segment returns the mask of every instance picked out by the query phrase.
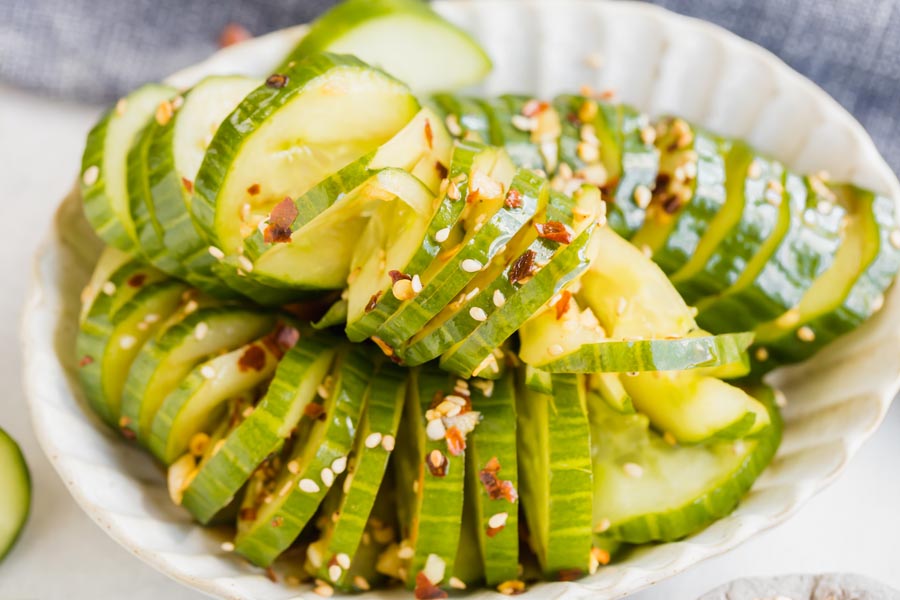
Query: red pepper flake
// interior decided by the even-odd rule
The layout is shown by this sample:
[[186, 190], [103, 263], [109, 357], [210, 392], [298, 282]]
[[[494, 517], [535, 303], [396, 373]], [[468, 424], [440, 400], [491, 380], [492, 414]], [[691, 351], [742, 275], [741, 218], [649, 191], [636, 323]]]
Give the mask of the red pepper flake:
[[189, 194], [194, 192], [193, 191], [194, 187], [193, 182], [185, 177], [182, 177], [181, 181], [184, 188]]
[[449, 172], [448, 168], [444, 164], [439, 161], [435, 161], [435, 168], [437, 172], [440, 179], [443, 180], [448, 176]]
[[277, 516], [272, 519], [271, 524], [272, 527], [277, 528], [282, 526], [284, 522], [284, 520], [282, 516]]
[[276, 341], [278, 345], [284, 352], [294, 347], [300, 338], [300, 333], [298, 329], [292, 326], [284, 325], [279, 328], [276, 334]]
[[218, 39], [218, 44], [221, 49], [247, 40], [253, 37], [251, 33], [244, 27], [238, 23], [230, 22], [222, 30]]
[[457, 426], [452, 426], [445, 431], [445, 438], [447, 442], [448, 450], [452, 455], [457, 456], [461, 455], [466, 450], [466, 439]]
[[128, 280], [128, 285], [136, 288], [142, 286], [145, 282], [147, 277], [145, 273], [138, 273], [131, 276]]
[[530, 249], [525, 252], [514, 262], [510, 268], [508, 276], [510, 283], [524, 282], [533, 275], [535, 268], [534, 261], [536, 253]]
[[439, 600], [448, 598], [448, 593], [434, 585], [428, 578], [422, 570], [416, 576], [416, 583], [414, 593], [415, 600]]
[[239, 519], [243, 521], [252, 521], [257, 519], [258, 513], [256, 507], [245, 507], [240, 510], [239, 515]]
[[497, 475], [502, 467], [497, 457], [492, 457], [486, 464], [479, 474], [479, 478], [482, 483], [489, 498], [493, 500], [504, 499], [512, 503], [516, 502], [518, 498], [517, 492], [513, 484], [510, 480], [500, 480]]
[[445, 396], [445, 392], [439, 390], [434, 393], [430, 406], [429, 404], [429, 409], [436, 409], [438, 405], [442, 402]]
[[566, 582], [574, 581], [583, 577], [584, 573], [581, 569], [575, 568], [565, 569], [559, 571], [558, 576], [558, 580]]
[[540, 101], [533, 99], [525, 103], [521, 111], [524, 116], [529, 117], [534, 117], [550, 107], [549, 103], [545, 101]]
[[310, 419], [315, 420], [326, 414], [322, 405], [314, 402], [310, 402], [304, 409], [304, 415]]
[[614, 99], [616, 95], [616, 91], [613, 89], [606, 89], [600, 93], [599, 98], [603, 100], [610, 100]]
[[519, 190], [515, 188], [511, 188], [508, 192], [505, 198], [505, 206], [509, 208], [517, 209], [522, 207], [523, 203], [521, 194]]
[[425, 119], [424, 132], [425, 138], [427, 142], [429, 149], [433, 149], [433, 145], [434, 135], [431, 124], [429, 119]]
[[666, 199], [662, 204], [663, 211], [667, 214], [671, 215], [676, 213], [680, 209], [682, 205], [680, 198], [676, 195], [673, 194]]
[[92, 357], [88, 355], [84, 355], [80, 360], [78, 364], [79, 367], [85, 367], [93, 363], [94, 361], [93, 357]]
[[560, 294], [560, 298], [557, 302], [555, 306], [556, 312], [556, 319], [559, 320], [564, 316], [567, 311], [569, 307], [572, 296], [572, 294], [569, 290], [565, 290]]
[[123, 437], [128, 440], [136, 440], [136, 432], [131, 429], [126, 427], [121, 427], [120, 431]]
[[401, 280], [411, 280], [412, 278], [411, 276], [403, 273], [397, 270], [389, 270], [389, 276], [391, 280], [392, 284], [396, 283]]
[[372, 295], [365, 307], [364, 310], [367, 313], [371, 312], [376, 306], [381, 295], [384, 291], [380, 290]]
[[298, 209], [290, 197], [286, 197], [273, 208], [269, 218], [269, 223], [264, 231], [264, 241], [269, 244], [290, 242], [292, 233], [291, 226], [299, 213]]
[[278, 583], [278, 579], [274, 569], [270, 566], [266, 568], [265, 572], [268, 579], [274, 583]]
[[256, 183], [255, 183], [250, 186], [246, 190], [249, 195], [254, 196], [259, 194], [261, 189], [260, 184]]
[[567, 244], [571, 243], [571, 234], [567, 228], [561, 222], [551, 220], [541, 224], [536, 222], [534, 226], [538, 233], [539, 237], [563, 244]]
[[244, 372], [252, 369], [258, 372], [262, 370], [266, 363], [266, 354], [263, 348], [255, 344], [248, 347], [240, 357], [237, 364], [240, 371]]
[[271, 75], [266, 79], [265, 84], [268, 87], [278, 89], [283, 88], [287, 84], [289, 79], [287, 75], [281, 74], [276, 73]]
[[441, 478], [446, 476], [449, 465], [449, 459], [439, 450], [433, 450], [427, 454], [425, 462], [432, 476]]
[[486, 527], [486, 535], [490, 538], [494, 537], [505, 528], [505, 525], [498, 527], [489, 527], [491, 526]]

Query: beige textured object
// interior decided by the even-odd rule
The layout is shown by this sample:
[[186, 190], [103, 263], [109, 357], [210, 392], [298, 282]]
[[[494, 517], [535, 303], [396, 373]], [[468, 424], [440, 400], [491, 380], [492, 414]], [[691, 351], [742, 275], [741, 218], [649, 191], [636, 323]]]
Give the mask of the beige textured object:
[[900, 592], [870, 578], [852, 574], [824, 574], [820, 575], [791, 575], [767, 578], [753, 578], [741, 579], [722, 586], [703, 595], [697, 600], [900, 600]]
[[[900, 199], [900, 185], [860, 125], [830, 97], [765, 51], [712, 25], [678, 16], [646, 4], [562, 0], [438, 2], [435, 8], [479, 37], [494, 60], [495, 72], [480, 90], [486, 93], [525, 91], [544, 96], [589, 85], [655, 114], [674, 112], [724, 134], [740, 136], [799, 171], [828, 170], [835, 179], [848, 179]], [[310, 588], [290, 588], [270, 582], [264, 574], [223, 551], [221, 533], [193, 525], [186, 512], [170, 503], [161, 472], [147, 455], [108, 432], [89, 411], [78, 388], [73, 350], [80, 295], [100, 246], [84, 220], [75, 194], [64, 201], [52, 231], [36, 256], [34, 282], [23, 325], [27, 387], [33, 421], [41, 445], [76, 500], [97, 523], [129, 551], [166, 574], [208, 594], [223, 598], [269, 600], [317, 597]], [[810, 363], [775, 373], [786, 394], [784, 442], [774, 462], [735, 513], [686, 540], [639, 550], [626, 560], [577, 582], [543, 584], [532, 588], [524, 597], [617, 598], [673, 575], [702, 560], [729, 550], [753, 535], [784, 520], [835, 478], [881, 421], [899, 385], [900, 296], [895, 288], [888, 294], [882, 313]], [[305, 31], [300, 26], [222, 50], [206, 62], [172, 76], [169, 82], [183, 88], [212, 73], [268, 74]], [[409, 597], [407, 591], [370, 592], [357, 598]], [[603, 57], [603, 68], [590, 67], [588, 56]], [[493, 592], [473, 592], [472, 598], [493, 597]]]

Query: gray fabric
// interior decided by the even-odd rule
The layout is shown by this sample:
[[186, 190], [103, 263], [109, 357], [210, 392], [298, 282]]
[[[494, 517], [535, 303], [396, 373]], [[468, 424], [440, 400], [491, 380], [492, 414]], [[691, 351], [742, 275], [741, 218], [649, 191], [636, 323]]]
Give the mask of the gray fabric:
[[[196, 61], [214, 51], [220, 30], [229, 22], [241, 23], [255, 35], [311, 19], [334, 0], [0, 0], [0, 79], [45, 93], [81, 100], [108, 101], [146, 81], [154, 80]], [[712, 21], [772, 50], [794, 68], [817, 82], [853, 113], [870, 132], [896, 172], [900, 166], [900, 0], [654, 0], [669, 9]]]
[[877, 581], [863, 576], [852, 574], [824, 574], [822, 575], [794, 575], [740, 579], [715, 589], [701, 596], [698, 600], [900, 600], [900, 593]]

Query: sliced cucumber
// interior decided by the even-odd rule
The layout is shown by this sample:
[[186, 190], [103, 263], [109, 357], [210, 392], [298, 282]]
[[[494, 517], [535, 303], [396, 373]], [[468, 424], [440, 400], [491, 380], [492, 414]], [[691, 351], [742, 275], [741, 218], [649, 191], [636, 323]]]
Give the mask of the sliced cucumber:
[[323, 54], [309, 57], [284, 73], [274, 75], [262, 86], [251, 92], [219, 127], [205, 155], [194, 183], [195, 195], [190, 208], [195, 220], [211, 244], [226, 255], [239, 255], [244, 240], [284, 197], [297, 198], [317, 182], [387, 141], [413, 117], [418, 108], [416, 101], [402, 84], [354, 58]]
[[516, 118], [528, 119], [523, 114], [523, 108], [532, 100], [528, 96], [522, 96], [504, 95], [496, 98], [470, 100], [481, 106], [488, 119], [490, 138], [490, 143], [495, 146], [503, 147], [513, 162], [519, 167], [529, 169], [546, 169], [547, 167], [539, 145], [529, 130], [516, 127]]
[[594, 390], [608, 406], [617, 412], [624, 414], [632, 414], [636, 412], [633, 401], [623, 385], [619, 376], [614, 373], [596, 373], [589, 376], [589, 385], [590, 389]]
[[31, 501], [31, 481], [29, 471], [19, 445], [0, 427], [0, 480], [3, 490], [3, 501], [0, 505], [0, 562], [8, 554], [18, 538], [28, 518]]
[[83, 323], [95, 301], [100, 297], [104, 286], [118, 269], [132, 259], [131, 255], [112, 246], [106, 246], [101, 253], [88, 282], [81, 292], [81, 308], [79, 314], [79, 324]]
[[153, 420], [166, 398], [181, 382], [199, 362], [220, 352], [233, 350], [271, 331], [275, 324], [275, 316], [251, 309], [218, 307], [198, 309], [169, 327], [157, 338], [147, 343], [138, 354], [126, 379], [122, 401], [122, 418], [119, 425], [134, 432], [141, 442], [149, 441]]
[[235, 543], [236, 551], [254, 564], [268, 566], [291, 545], [315, 514], [325, 495], [335, 480], [335, 463], [340, 464], [347, 460], [359, 425], [359, 419], [367, 400], [367, 383], [372, 377], [374, 366], [363, 347], [357, 345], [342, 357], [335, 372], [334, 387], [322, 404], [324, 419], [318, 419], [307, 428], [305, 437], [300, 437], [292, 452], [285, 460], [285, 466], [271, 485], [273, 493], [267, 496], [270, 500], [258, 504], [260, 497], [245, 497], [244, 506], [256, 513], [252, 518], [241, 518]]
[[265, 395], [247, 419], [227, 437], [220, 450], [202, 467], [184, 492], [183, 504], [201, 523], [206, 523], [234, 498], [253, 472], [266, 458], [279, 450], [300, 421], [307, 407], [311, 403], [331, 366], [341, 342], [325, 334], [305, 335], [301, 333], [299, 341], [282, 358]]
[[477, 83], [488, 74], [492, 66], [489, 57], [467, 32], [445, 20], [424, 3], [417, 0], [352, 0], [337, 5], [314, 22], [310, 30], [286, 60], [286, 65], [320, 52], [330, 52], [355, 55], [368, 62], [384, 69], [420, 93], [438, 90], [450, 90]]
[[475, 99], [447, 93], [440, 93], [432, 96], [429, 101], [443, 116], [449, 132], [457, 139], [489, 144], [491, 140], [491, 130], [488, 116], [485, 112], [483, 106]]
[[148, 83], [121, 100], [101, 118], [89, 134], [83, 158], [80, 183], [85, 213], [89, 222], [100, 237], [109, 244], [125, 251], [136, 250], [136, 233], [130, 211], [126, 182], [126, 158], [133, 140], [151, 118], [162, 121], [171, 116], [171, 106], [168, 101], [176, 92], [172, 87]]
[[593, 521], [595, 530], [612, 539], [630, 543], [644, 543], [654, 541], [673, 541], [695, 532], [731, 512], [774, 455], [780, 440], [781, 422], [775, 409], [771, 389], [753, 392], [770, 410], [770, 425], [757, 437], [736, 442], [716, 442], [703, 446], [672, 446], [651, 430], [645, 415], [622, 415], [611, 410], [597, 396], [591, 396], [588, 401], [592, 436], [604, 442], [594, 446], [593, 457], [594, 487]]
[[537, 557], [543, 576], [553, 579], [574, 570], [586, 573], [589, 567], [592, 530], [591, 520], [592, 504], [591, 439], [586, 411], [584, 386], [577, 375], [559, 374], [553, 376], [553, 396], [540, 394], [523, 386], [517, 397], [517, 422], [520, 495], [528, 531], [528, 544]]

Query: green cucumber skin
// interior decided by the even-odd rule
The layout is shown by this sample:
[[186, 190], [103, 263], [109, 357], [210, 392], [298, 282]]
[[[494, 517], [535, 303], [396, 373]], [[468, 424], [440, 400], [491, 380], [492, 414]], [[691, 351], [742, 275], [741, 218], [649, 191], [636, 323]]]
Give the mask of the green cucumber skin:
[[[861, 195], [866, 203], [871, 202], [870, 217], [878, 228], [879, 248], [872, 261], [862, 269], [840, 306], [834, 310], [795, 327], [776, 340], [759, 341], [759, 345], [767, 349], [771, 360], [755, 365], [755, 373], [777, 365], [800, 362], [810, 357], [834, 340], [852, 331], [859, 326], [880, 308], [884, 293], [891, 284], [900, 266], [900, 250], [891, 243], [891, 235], [897, 228], [894, 202], [890, 199], [854, 188], [854, 193]], [[809, 327], [816, 336], [813, 342], [802, 341], [796, 333], [801, 326]]]
[[502, 95], [498, 97], [489, 99], [471, 99], [479, 105], [488, 117], [491, 144], [504, 148], [515, 165], [522, 168], [531, 169], [545, 168], [544, 160], [536, 144], [532, 142], [530, 132], [519, 130], [512, 123], [513, 116], [522, 114], [523, 107], [531, 98], [527, 96]]
[[[433, 450], [439, 450], [448, 460], [445, 477], [434, 476], [426, 466], [421, 484], [415, 552], [409, 571], [407, 586], [411, 588], [415, 586], [416, 575], [423, 569], [429, 554], [435, 554], [444, 561], [447, 574], [453, 574], [460, 537], [464, 498], [466, 452], [456, 455], [449, 453], [445, 439], [432, 440], [425, 438], [423, 461]], [[452, 393], [456, 379], [438, 369], [419, 369], [411, 384], [416, 385], [423, 415], [438, 392]], [[416, 425], [424, 429], [425, 423], [424, 418]], [[445, 577], [441, 585], [447, 587], [449, 578]]]
[[285, 288], [283, 283], [272, 277], [251, 272], [247, 273], [241, 270], [239, 265], [234, 257], [226, 257], [215, 262], [212, 267], [212, 272], [230, 288], [239, 292], [244, 296], [257, 304], [264, 306], [276, 307], [310, 298], [318, 297], [324, 290], [316, 288], [303, 289], [293, 288]]
[[[645, 210], [639, 207], [635, 201], [635, 191], [640, 185], [652, 189], [655, 185], [658, 173], [659, 153], [653, 144], [644, 143], [641, 132], [648, 124], [648, 117], [628, 105], [617, 105], [619, 129], [622, 137], [621, 165], [621, 174], [615, 188], [613, 205], [618, 209], [611, 214], [610, 227], [626, 239], [630, 239], [642, 225], [645, 218]], [[621, 215], [620, 219], [615, 215]]]
[[431, 105], [446, 118], [455, 118], [458, 122], [462, 132], [456, 137], [463, 139], [473, 138], [485, 144], [491, 140], [491, 128], [488, 116], [483, 109], [474, 99], [449, 93], [434, 94], [430, 99]]
[[698, 531], [719, 519], [730, 514], [774, 456], [781, 441], [782, 421], [774, 402], [773, 390], [760, 388], [752, 394], [759, 399], [769, 408], [771, 424], [757, 436], [744, 443], [757, 445], [748, 454], [736, 472], [729, 474], [726, 480], [684, 506], [669, 511], [635, 517], [612, 526], [603, 536], [617, 541], [635, 544], [676, 541]]
[[550, 515], [548, 544], [546, 562], [542, 566], [546, 576], [556, 579], [562, 571], [577, 569], [587, 573], [591, 548], [592, 530], [593, 481], [591, 454], [591, 438], [586, 412], [583, 381], [577, 375], [555, 374], [552, 379], [554, 393], [551, 401], [555, 410], [549, 411], [549, 443]]
[[[108, 349], [109, 342], [114, 333], [115, 327], [114, 320], [116, 313], [144, 288], [164, 279], [164, 275], [154, 268], [130, 260], [112, 274], [108, 281], [116, 287], [113, 295], [109, 295], [101, 291], [96, 297], [80, 327], [76, 342], [76, 354], [78, 360], [87, 363], [79, 367], [78, 374], [85, 394], [92, 409], [107, 423], [113, 427], [118, 427], [118, 416], [113, 408], [119, 403], [114, 399], [108, 397], [103, 383], [103, 358]], [[135, 286], [128, 283], [135, 277], [142, 278], [142, 285]]]
[[[123, 224], [113, 208], [111, 199], [107, 194], [107, 186], [104, 163], [108, 130], [113, 120], [119, 116], [115, 106], [101, 117], [100, 121], [93, 127], [88, 136], [82, 160], [82, 175], [80, 186], [85, 215], [95, 232], [108, 244], [127, 252], [135, 252], [138, 247], [128, 228]], [[149, 99], [158, 98], [157, 102], [163, 101], [177, 92], [171, 87], [149, 83], [131, 94], [126, 99], [126, 110], [129, 103], [133, 103], [137, 95], [147, 95]], [[99, 175], [93, 183], [85, 184], [84, 173], [93, 166], [99, 168]], [[120, 149], [123, 155], [114, 159], [123, 161], [123, 170], [128, 147]], [[148, 113], [146, 118], [151, 118], [153, 113]]]
[[[487, 396], [475, 386], [470, 386], [473, 406], [481, 413], [483, 419], [467, 439], [467, 486], [474, 486], [476, 491], [474, 495], [478, 509], [476, 516], [478, 538], [483, 559], [485, 582], [489, 587], [518, 578], [519, 551], [518, 532], [518, 502], [510, 502], [504, 498], [492, 499], [479, 479], [479, 473], [492, 458], [496, 457], [501, 466], [498, 478], [511, 481], [514, 488], [518, 489], [518, 465], [516, 447], [516, 403], [514, 379], [512, 375], [507, 375], [495, 381], [491, 395]], [[492, 536], [488, 536], [489, 521], [494, 514], [508, 512], [508, 518], [504, 528]]]
[[[303, 414], [303, 409], [313, 398], [316, 388], [331, 365], [337, 348], [342, 341], [325, 334], [307, 336], [301, 335], [301, 339], [281, 360], [265, 395], [251, 414], [227, 437], [224, 445], [199, 472], [185, 491], [182, 503], [198, 521], [205, 524], [231, 502], [256, 468], [270, 455], [278, 451]], [[298, 396], [301, 382], [315, 380], [309, 392]]]
[[[522, 197], [521, 206], [516, 208], [503, 205], [486, 221], [481, 229], [453, 256], [447, 261], [431, 282], [424, 282], [424, 289], [412, 299], [405, 302], [392, 317], [378, 331], [378, 335], [393, 348], [399, 348], [435, 315], [452, 301], [477, 273], [466, 272], [461, 266], [464, 261], [472, 259], [484, 266], [488, 265], [514, 237], [517, 232], [531, 220], [539, 209], [539, 204], [547, 197], [543, 194], [533, 195], [529, 194]], [[545, 180], [532, 171], [518, 170], [511, 185], [523, 189], [545, 188]]]
[[785, 172], [785, 189], [791, 201], [791, 221], [787, 235], [778, 249], [751, 284], [738, 292], [726, 294], [701, 308], [697, 321], [700, 326], [710, 331], [721, 332], [732, 330], [748, 331], [779, 316], [799, 303], [804, 293], [831, 264], [840, 242], [840, 224], [846, 212], [840, 205], [834, 204], [829, 212], [817, 211], [820, 198], [807, 179]]
[[589, 266], [588, 246], [594, 227], [592, 223], [568, 245], [557, 252], [550, 261], [525, 283], [513, 295], [470, 335], [453, 348], [441, 356], [440, 363], [442, 368], [463, 377], [470, 377], [486, 358], [517, 330], [530, 316], [534, 314], [557, 293], [579, 277]]
[[[514, 261], [511, 261], [495, 279], [472, 299], [461, 306], [460, 310], [427, 336], [415, 341], [401, 351], [401, 355], [406, 364], [413, 365], [422, 364], [439, 356], [455, 344], [460, 342], [470, 335], [480, 324], [467, 313], [472, 307], [480, 307], [488, 317], [497, 309], [493, 300], [494, 293], [498, 291], [506, 298], [512, 297], [521, 286], [509, 282], [509, 273]], [[571, 226], [573, 219], [572, 202], [569, 197], [553, 193], [547, 209], [546, 220], [553, 220]], [[558, 244], [538, 238], [529, 246], [528, 250], [535, 251], [535, 261], [545, 261], [550, 260]], [[537, 188], [517, 188], [522, 195], [539, 195], [542, 191]]]
[[584, 345], [575, 352], [541, 366], [542, 370], [555, 373], [641, 372], [646, 371], [678, 371], [723, 365], [740, 361], [754, 337], [751, 332], [735, 334], [724, 334], [717, 336], [694, 337], [671, 340], [662, 339], [629, 341], [610, 341]]
[[550, 373], [539, 368], [526, 364], [525, 368], [524, 383], [529, 389], [542, 394], [550, 395], [553, 393], [552, 378]]
[[694, 150], [698, 153], [697, 172], [692, 196], [674, 217], [674, 222], [663, 245], [654, 251], [652, 258], [669, 276], [687, 263], [696, 250], [711, 221], [725, 203], [725, 162], [726, 144], [698, 129], [694, 129]]
[[[384, 363], [372, 381], [362, 427], [357, 435], [356, 446], [358, 452], [353, 460], [353, 478], [349, 491], [343, 495], [339, 509], [340, 519], [334, 526], [322, 566], [318, 574], [321, 579], [329, 580], [328, 567], [332, 557], [342, 553], [352, 557], [357, 554], [369, 517], [372, 512], [387, 469], [389, 454], [380, 448], [370, 449], [365, 447], [364, 440], [372, 431], [396, 437], [406, 393], [407, 377], [406, 371], [389, 363]], [[349, 571], [335, 584], [347, 588], [353, 584]]]
[[29, 470], [23, 454], [17, 443], [0, 427], [0, 473], [3, 477], [4, 498], [0, 518], [0, 562], [9, 553], [19, 537], [29, 517], [32, 493], [31, 488], [32, 484]]
[[[455, 201], [445, 196], [431, 220], [421, 246], [415, 253], [408, 265], [408, 273], [413, 274], [423, 273], [441, 251], [442, 243], [436, 241], [435, 236], [438, 232], [457, 223], [465, 207], [465, 201]], [[389, 292], [381, 296], [373, 309], [354, 322], [347, 324], [346, 333], [350, 340], [356, 342], [364, 340], [379, 331], [384, 323], [395, 314], [403, 303]], [[461, 197], [465, 197], [468, 187], [468, 176], [477, 157], [484, 149], [483, 145], [467, 142], [458, 142], [454, 149], [448, 177], [452, 179], [464, 175], [467, 180], [459, 185]]]
[[743, 190], [743, 209], [738, 223], [721, 240], [703, 268], [688, 278], [674, 283], [687, 304], [693, 305], [704, 298], [720, 294], [734, 284], [744, 271], [750, 261], [768, 239], [774, 234], [779, 217], [780, 208], [766, 201], [766, 186], [770, 180], [781, 182], [784, 174], [782, 166], [778, 162], [757, 157], [752, 160], [760, 169], [760, 177], [754, 178], [733, 172], [727, 173], [726, 177], [736, 176], [744, 180]]
[[[306, 469], [296, 477], [297, 481], [307, 477], [320, 482], [319, 473], [337, 459], [349, 455], [366, 399], [367, 383], [372, 377], [375, 368], [363, 347], [353, 347], [341, 365], [339, 389], [332, 414], [330, 414], [322, 442]], [[309, 493], [299, 490], [295, 484], [278, 507], [272, 512], [262, 515], [245, 530], [240, 532], [235, 541], [236, 551], [255, 565], [268, 566], [291, 545], [307, 524], [313, 517], [329, 488], [322, 483], [318, 492]]]

